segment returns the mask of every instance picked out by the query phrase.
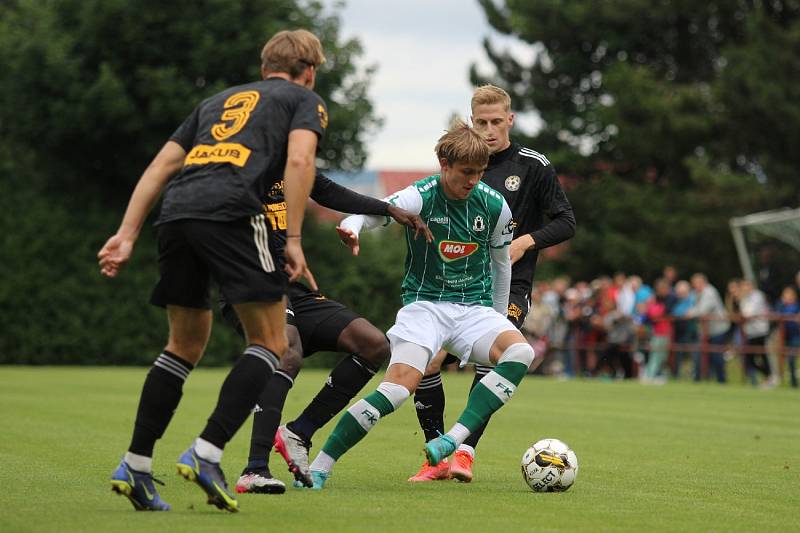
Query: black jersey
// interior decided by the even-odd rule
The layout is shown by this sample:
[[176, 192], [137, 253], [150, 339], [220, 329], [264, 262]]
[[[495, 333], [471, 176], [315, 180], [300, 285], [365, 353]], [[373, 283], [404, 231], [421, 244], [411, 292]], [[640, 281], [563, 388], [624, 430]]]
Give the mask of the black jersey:
[[512, 266], [511, 293], [530, 294], [538, 256], [538, 250], [557, 244], [572, 237], [575, 229], [575, 221], [571, 206], [558, 181], [554, 168], [545, 156], [513, 142], [510, 147], [491, 156], [482, 181], [501, 193], [510, 207], [515, 224], [514, 238], [530, 233], [535, 240], [535, 247], [527, 252]]
[[295, 129], [307, 129], [322, 135], [327, 125], [327, 111], [323, 100], [313, 91], [281, 78], [270, 78], [265, 80], [230, 88], [201, 102], [170, 138], [187, 150], [184, 168], [167, 184], [158, 223], [181, 219], [197, 219], [228, 221], [258, 214], [262, 208], [262, 201], [273, 184], [281, 180], [287, 157], [288, 134]]
[[[334, 182], [321, 173], [317, 173], [309, 197], [322, 206], [346, 213], [370, 215], [386, 215], [389, 204], [381, 200], [358, 193]], [[286, 204], [284, 198], [284, 183], [281, 179], [271, 187], [264, 201], [263, 208], [266, 215], [271, 224], [279, 249], [283, 248], [286, 238]]]

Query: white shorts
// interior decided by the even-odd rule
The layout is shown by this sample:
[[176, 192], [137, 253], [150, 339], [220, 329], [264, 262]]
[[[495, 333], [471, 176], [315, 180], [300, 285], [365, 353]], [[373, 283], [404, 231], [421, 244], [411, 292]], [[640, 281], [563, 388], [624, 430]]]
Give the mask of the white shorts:
[[[424, 374], [426, 368], [431, 359], [441, 348], [460, 358], [462, 366], [468, 362], [492, 366], [487, 354], [472, 354], [474, 342], [490, 333], [498, 334], [510, 330], [517, 331], [514, 325], [505, 317], [498, 313], [491, 307], [444, 302], [417, 301], [402, 307], [398, 312], [395, 324], [386, 332], [392, 347], [392, 355], [389, 364], [404, 363], [417, 369]], [[421, 346], [429, 350], [427, 361], [406, 357], [402, 354], [396, 354], [394, 348], [399, 341], [407, 341]]]

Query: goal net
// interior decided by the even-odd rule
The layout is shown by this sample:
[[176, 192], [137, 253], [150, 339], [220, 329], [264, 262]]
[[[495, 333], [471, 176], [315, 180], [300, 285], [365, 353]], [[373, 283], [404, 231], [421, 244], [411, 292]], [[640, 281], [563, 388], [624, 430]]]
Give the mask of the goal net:
[[776, 210], [756, 213], [740, 217], [731, 218], [729, 223], [744, 277], [757, 282], [759, 269], [778, 266], [783, 272], [782, 281], [787, 284], [793, 281], [794, 274], [800, 270], [800, 208]]

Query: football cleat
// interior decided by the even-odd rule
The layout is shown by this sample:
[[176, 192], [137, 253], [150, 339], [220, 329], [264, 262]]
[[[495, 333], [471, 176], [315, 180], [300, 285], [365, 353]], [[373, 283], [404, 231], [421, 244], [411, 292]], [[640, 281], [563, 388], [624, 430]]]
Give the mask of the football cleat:
[[196, 454], [193, 446], [181, 455], [176, 465], [178, 473], [187, 480], [197, 483], [208, 495], [207, 503], [230, 512], [238, 512], [238, 503], [234, 496], [228, 492], [227, 483], [220, 465], [203, 459]]
[[246, 472], [241, 475], [236, 484], [235, 489], [237, 493], [282, 494], [286, 491], [286, 486], [282, 481], [272, 477], [270, 472]]
[[312, 480], [312, 490], [323, 490], [325, 483], [330, 476], [330, 472], [316, 471], [310, 471], [310, 476]]
[[445, 434], [438, 437], [426, 443], [423, 449], [426, 455], [429, 465], [436, 466], [455, 451], [457, 447], [456, 443], [449, 435]]
[[285, 425], [281, 425], [277, 430], [274, 441], [274, 448], [284, 459], [289, 467], [289, 471], [294, 475], [296, 483], [309, 488], [313, 486], [313, 481], [309, 472], [308, 452], [309, 454], [310, 443], [306, 443], [302, 438], [290, 430]]
[[450, 463], [449, 473], [452, 478], [462, 482], [469, 483], [473, 479], [472, 466], [475, 457], [463, 450], [457, 450], [454, 455]]
[[421, 482], [441, 480], [445, 480], [450, 479], [449, 465], [446, 459], [435, 466], [430, 466], [428, 462], [425, 461], [418, 473], [408, 479], [409, 482]]
[[154, 478], [151, 473], [140, 472], [133, 470], [123, 459], [112, 475], [111, 483], [113, 491], [128, 498], [137, 511], [168, 511], [172, 507], [161, 499], [153, 483], [165, 484]]

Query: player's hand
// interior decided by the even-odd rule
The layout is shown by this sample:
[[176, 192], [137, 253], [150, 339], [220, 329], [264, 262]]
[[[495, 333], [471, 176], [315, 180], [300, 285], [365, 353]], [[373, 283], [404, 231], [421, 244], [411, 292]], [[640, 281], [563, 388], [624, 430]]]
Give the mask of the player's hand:
[[419, 215], [393, 205], [390, 205], [387, 210], [388, 214], [398, 223], [403, 225], [415, 231], [414, 238], [418, 238], [421, 232], [425, 236], [426, 242], [430, 243], [433, 239], [433, 235], [428, 227]]
[[352, 254], [357, 257], [360, 249], [358, 236], [352, 231], [337, 225], [336, 229], [343, 244], [351, 248]]
[[286, 261], [285, 270], [289, 276], [289, 282], [297, 281], [301, 278], [305, 278], [308, 282], [312, 290], [319, 290], [316, 282], [306, 262], [299, 237], [287, 239], [284, 251]]
[[117, 275], [121, 267], [128, 261], [131, 256], [135, 241], [135, 239], [127, 238], [123, 237], [118, 234], [114, 234], [105, 244], [97, 254], [101, 274], [105, 276], [113, 278]]
[[512, 240], [510, 247], [510, 257], [512, 265], [516, 263], [525, 253], [529, 249], [536, 243], [529, 233]]

